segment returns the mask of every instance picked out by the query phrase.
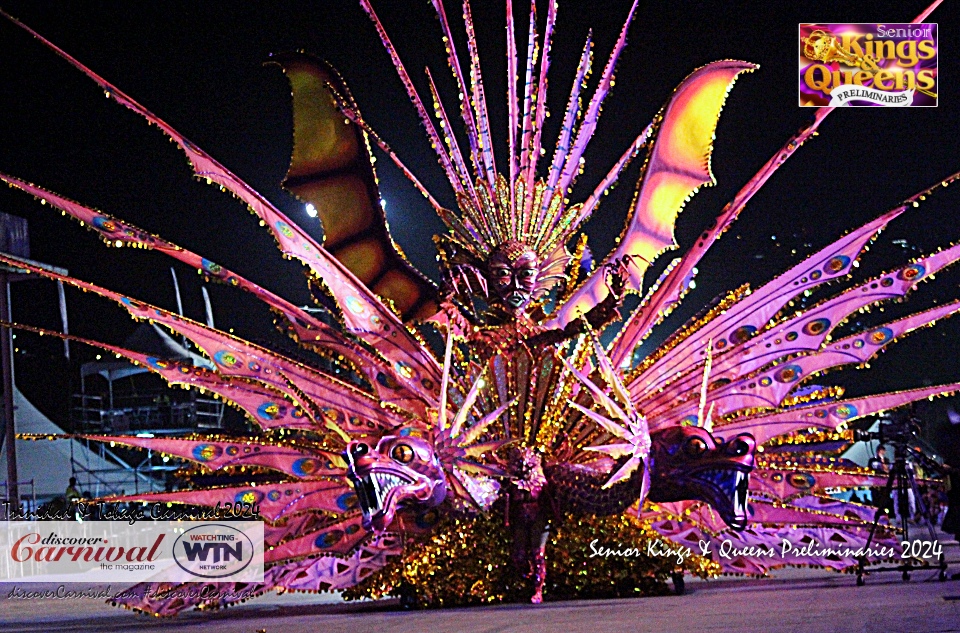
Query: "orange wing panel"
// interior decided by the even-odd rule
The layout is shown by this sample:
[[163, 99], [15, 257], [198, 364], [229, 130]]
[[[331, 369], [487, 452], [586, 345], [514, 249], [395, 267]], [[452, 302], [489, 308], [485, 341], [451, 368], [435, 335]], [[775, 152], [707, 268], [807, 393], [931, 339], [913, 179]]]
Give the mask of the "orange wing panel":
[[374, 171], [364, 133], [340, 112], [334, 99], [334, 94], [353, 106], [349, 90], [334, 69], [324, 62], [303, 53], [288, 53], [271, 58], [284, 70], [292, 89], [294, 144], [291, 161], [284, 187], [304, 202], [313, 205], [324, 228], [324, 247], [374, 292], [393, 303], [406, 321], [421, 318], [436, 305], [436, 287], [407, 261], [391, 238], [385, 215], [382, 209]]

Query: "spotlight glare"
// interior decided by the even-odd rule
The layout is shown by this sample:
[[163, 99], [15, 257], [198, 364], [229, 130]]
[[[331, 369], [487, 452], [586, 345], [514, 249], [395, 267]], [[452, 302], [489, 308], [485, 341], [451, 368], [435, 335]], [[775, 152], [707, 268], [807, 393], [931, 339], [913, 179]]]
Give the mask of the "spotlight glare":
[[315, 206], [311, 203], [307, 203], [305, 206], [306, 213], [311, 217], [315, 218], [318, 214]]

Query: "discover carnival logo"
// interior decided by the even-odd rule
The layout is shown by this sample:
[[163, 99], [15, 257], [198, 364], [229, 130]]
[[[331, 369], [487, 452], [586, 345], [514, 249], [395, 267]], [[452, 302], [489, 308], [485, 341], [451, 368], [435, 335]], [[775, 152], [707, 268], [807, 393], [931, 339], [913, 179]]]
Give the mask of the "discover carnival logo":
[[938, 101], [937, 24], [799, 24], [799, 100], [802, 107], [843, 106], [863, 107], [870, 106], [936, 106]]
[[0, 581], [63, 582], [208, 582], [212, 579], [236, 582], [260, 582], [263, 578], [264, 564], [263, 521], [190, 522], [170, 521], [139, 522], [132, 524], [116, 521], [32, 521], [28, 522], [7, 522], [0, 526]]
[[137, 545], [137, 547], [109, 545], [110, 541], [102, 537], [82, 537], [62, 536], [54, 530], [48, 530], [43, 537], [40, 531], [29, 532], [16, 540], [10, 551], [11, 558], [17, 563], [32, 562], [68, 562], [77, 563], [81, 562], [117, 565], [136, 564], [153, 567], [149, 564], [160, 558], [159, 548], [165, 537], [164, 533], [157, 535], [151, 547]]

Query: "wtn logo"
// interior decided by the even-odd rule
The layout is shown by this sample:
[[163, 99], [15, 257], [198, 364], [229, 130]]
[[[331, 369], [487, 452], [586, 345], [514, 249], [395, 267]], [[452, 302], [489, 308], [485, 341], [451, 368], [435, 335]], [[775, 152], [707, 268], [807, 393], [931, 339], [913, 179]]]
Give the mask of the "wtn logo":
[[[173, 550], [174, 559], [177, 565], [190, 576], [213, 579], [235, 577], [246, 569], [256, 560], [261, 569], [263, 564], [262, 543], [262, 524], [250, 522], [237, 525], [202, 523], [188, 529], [177, 538]], [[249, 528], [257, 538], [258, 544], [245, 532]]]
[[[235, 560], [239, 561], [243, 559], [243, 542], [238, 542], [233, 546], [226, 543], [193, 543], [181, 541], [184, 547], [186, 557], [188, 562], [196, 562], [196, 561], [216, 563], [223, 561]], [[208, 558], [211, 552], [213, 553], [212, 561]]]

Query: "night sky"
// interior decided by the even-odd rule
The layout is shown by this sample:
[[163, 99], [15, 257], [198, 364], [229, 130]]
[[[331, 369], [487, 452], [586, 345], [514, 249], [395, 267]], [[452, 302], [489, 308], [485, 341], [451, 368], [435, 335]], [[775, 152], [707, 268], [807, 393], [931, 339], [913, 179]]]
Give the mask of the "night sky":
[[[454, 206], [452, 196], [387, 56], [358, 3], [349, 1], [246, 3], [0, 2], [1, 6], [152, 110], [319, 237], [323, 233], [297, 202], [280, 188], [291, 149], [290, 89], [278, 67], [263, 65], [270, 53], [302, 48], [329, 61], [343, 74], [365, 116], [444, 205]], [[95, 84], [7, 20], [0, 22], [0, 170], [100, 209], [189, 248], [302, 305], [310, 301], [299, 263], [283, 261], [267, 231], [232, 197], [195, 180], [183, 155], [155, 128], [105, 97]], [[672, 89], [693, 69], [716, 59], [736, 58], [761, 64], [759, 71], [741, 77], [728, 100], [718, 128], [712, 165], [719, 185], [701, 191], [681, 214], [676, 233], [682, 252], [734, 194], [814, 111], [797, 106], [797, 25], [801, 22], [909, 22], [927, 3], [912, 1], [858, 3], [674, 2], [641, 5], [574, 199], [582, 199], [667, 99]], [[820, 128], [820, 136], [799, 151], [748, 206], [737, 223], [699, 266], [698, 287], [656, 341], [718, 294], [749, 281], [755, 288], [816, 250], [960, 168], [960, 92], [957, 88], [959, 27], [943, 7], [931, 17], [940, 24], [940, 105], [936, 108], [863, 108], [835, 111]], [[202, 280], [194, 271], [152, 252], [105, 248], [97, 237], [21, 192], [0, 190], [0, 211], [29, 218], [33, 259], [70, 269], [70, 274], [172, 310], [176, 308], [169, 266], [177, 268], [186, 315], [203, 321]], [[957, 357], [960, 320], [954, 319], [899, 343], [866, 370], [852, 370], [826, 377], [858, 394], [960, 380]], [[560, 7], [550, 76], [551, 148], [587, 30], [594, 28], [596, 79], [625, 18], [629, 3], [567, 0]], [[960, 186], [954, 185], [894, 222], [864, 257], [857, 279], [864, 279], [960, 239]], [[428, 1], [374, 3], [416, 84], [426, 94], [423, 67], [433, 69], [451, 112], [456, 91], [442, 55], [440, 31]], [[376, 164], [393, 234], [414, 263], [436, 279], [432, 234], [443, 229], [426, 202], [383, 157]], [[20, 387], [45, 410], [63, 415], [71, 373], [58, 342], [20, 334], [17, 371]], [[474, 7], [489, 104], [500, 157], [505, 153], [504, 3], [483, 1]], [[282, 343], [267, 311], [240, 290], [211, 286], [216, 325], [255, 340]], [[72, 333], [119, 344], [136, 325], [112, 302], [67, 290]], [[605, 254], [622, 227], [637, 171], [634, 167], [586, 227], [594, 253]], [[59, 329], [55, 286], [48, 282], [18, 283], [13, 294], [15, 320]], [[921, 285], [908, 302], [861, 319], [863, 327], [960, 297], [956, 270]], [[939, 407], [929, 411], [931, 433], [948, 434]], [[97, 352], [74, 345], [74, 366]], [[447, 3], [455, 32], [461, 32], [458, 9]]]

